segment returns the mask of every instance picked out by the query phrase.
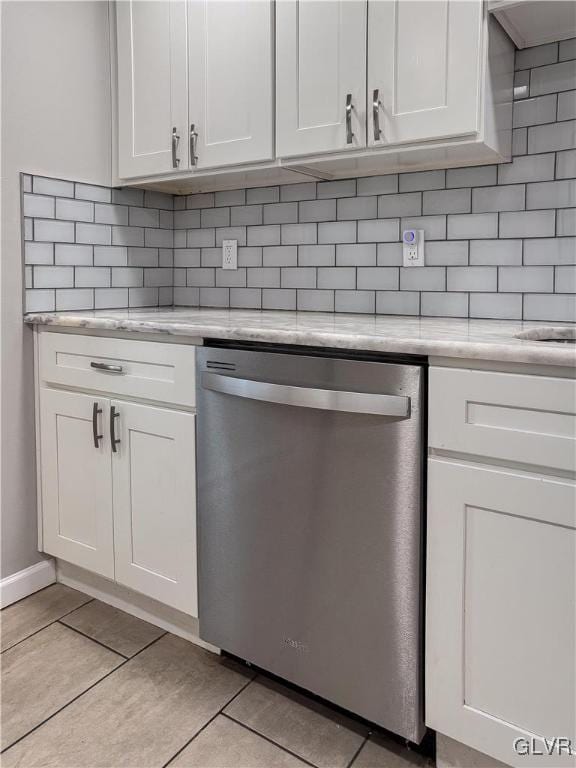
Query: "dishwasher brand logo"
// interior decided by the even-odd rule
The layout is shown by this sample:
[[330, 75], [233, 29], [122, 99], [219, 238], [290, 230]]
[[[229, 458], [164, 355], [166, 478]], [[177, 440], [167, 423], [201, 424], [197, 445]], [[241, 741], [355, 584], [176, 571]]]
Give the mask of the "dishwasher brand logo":
[[567, 737], [558, 737], [538, 739], [533, 737], [529, 738], [519, 737], [514, 740], [513, 744], [514, 750], [517, 754], [522, 756], [531, 755], [541, 756], [564, 755], [562, 754], [571, 755], [576, 754], [576, 745]]
[[292, 638], [286, 637], [282, 637], [282, 643], [292, 649], [297, 651], [301, 653], [308, 653], [309, 649], [308, 645]]

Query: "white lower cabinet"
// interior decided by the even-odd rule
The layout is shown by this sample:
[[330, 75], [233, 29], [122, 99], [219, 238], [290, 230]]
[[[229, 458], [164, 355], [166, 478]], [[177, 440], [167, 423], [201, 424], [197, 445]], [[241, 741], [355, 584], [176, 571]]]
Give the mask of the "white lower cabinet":
[[[576, 758], [563, 750], [543, 758], [555, 738], [576, 738], [576, 486], [572, 481], [504, 468], [490, 468], [432, 457], [428, 464], [427, 618], [426, 631], [426, 725], [512, 766], [575, 766]], [[520, 755], [514, 748], [514, 739], [522, 739], [520, 747], [532, 739], [542, 755]]]
[[120, 583], [192, 615], [197, 615], [196, 554], [195, 415], [145, 405], [113, 401], [112, 406], [117, 414], [116, 434], [120, 442], [112, 456], [114, 501], [115, 579]]
[[[41, 538], [43, 551], [112, 580], [192, 616], [197, 616], [195, 414], [188, 409], [175, 407], [186, 397], [194, 403], [194, 346], [169, 345], [165, 353], [156, 349], [156, 357], [167, 361], [169, 375], [160, 369], [164, 383], [188, 381], [187, 391], [180, 385], [157, 390], [174, 398], [170, 405], [138, 402], [137, 398], [157, 391], [151, 386], [146, 389], [136, 375], [142, 371], [143, 349], [148, 342], [125, 342], [133, 346], [125, 350], [117, 339], [45, 332], [39, 336], [39, 406], [39, 475], [41, 491]], [[74, 391], [77, 380], [76, 361], [67, 375], [64, 365], [53, 366], [53, 349], [66, 349], [57, 356], [61, 362], [72, 361], [84, 354], [86, 364], [97, 378], [88, 381], [91, 388], [105, 390], [105, 394]], [[91, 369], [90, 360], [106, 361], [104, 368]]]
[[[113, 507], [112, 473], [109, 443], [102, 435], [104, 423], [109, 419], [109, 400], [100, 397], [72, 392], [42, 388], [40, 394], [41, 418], [41, 482], [44, 547], [46, 552], [109, 578], [114, 578]], [[93, 438], [95, 425], [97, 439]]]

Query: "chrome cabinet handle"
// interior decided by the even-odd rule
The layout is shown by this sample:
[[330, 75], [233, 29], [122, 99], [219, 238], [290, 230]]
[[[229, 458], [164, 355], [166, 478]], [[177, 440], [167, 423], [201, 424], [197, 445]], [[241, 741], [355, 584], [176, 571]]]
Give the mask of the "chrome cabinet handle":
[[373, 89], [373, 100], [372, 109], [373, 119], [374, 141], [380, 140], [382, 133], [379, 124], [379, 111], [381, 104], [379, 97], [379, 89]]
[[90, 364], [91, 368], [101, 371], [116, 374], [123, 374], [123, 366], [105, 363], [97, 362], [92, 361]]
[[352, 112], [353, 108], [352, 99], [352, 94], [347, 94], [346, 99], [346, 143], [350, 145], [353, 141], [354, 134], [352, 130]]
[[180, 160], [177, 156], [177, 151], [180, 138], [177, 132], [177, 128], [173, 126], [172, 135], [172, 168], [178, 168]]
[[118, 438], [116, 438], [115, 429], [115, 421], [119, 418], [120, 414], [119, 413], [114, 406], [111, 406], [110, 411], [110, 434], [112, 451], [117, 453], [117, 446], [122, 441]]
[[300, 387], [238, 378], [224, 375], [203, 372], [201, 376], [202, 388], [230, 395], [265, 402], [324, 410], [371, 414], [401, 418], [410, 418], [410, 398], [405, 396], [377, 394]]
[[196, 166], [198, 161], [198, 157], [196, 153], [198, 134], [195, 129], [195, 124], [190, 124], [190, 163], [192, 166]]
[[99, 440], [101, 440], [103, 436], [102, 434], [98, 434], [98, 415], [102, 414], [102, 410], [99, 406], [98, 402], [93, 402], [92, 419], [92, 423], [93, 439], [94, 447], [98, 449], [99, 447]]

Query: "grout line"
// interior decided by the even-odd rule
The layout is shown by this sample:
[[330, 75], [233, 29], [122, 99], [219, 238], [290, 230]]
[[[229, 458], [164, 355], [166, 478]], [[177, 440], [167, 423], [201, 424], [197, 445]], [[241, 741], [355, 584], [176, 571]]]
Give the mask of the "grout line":
[[355, 753], [350, 761], [347, 765], [346, 768], [351, 768], [357, 758], [369, 740], [370, 732], [364, 739], [363, 741]]
[[[13, 747], [21, 741], [29, 736], [69, 706], [87, 693], [128, 663], [132, 659], [125, 659], [109, 672], [82, 692], [73, 698], [25, 734], [17, 739], [13, 743], [1, 750], [0, 754], [3, 754]], [[165, 632], [145, 646], [132, 657], [133, 659], [163, 637], [169, 633]]]
[[284, 746], [281, 745], [274, 741], [269, 737], [240, 721], [227, 713], [223, 712], [222, 716], [261, 738], [285, 752], [291, 755], [312, 768], [317, 768], [316, 764], [311, 762], [302, 756]]
[[80, 605], [69, 611], [68, 611], [39, 629], [31, 633], [17, 642], [7, 648], [2, 650], [1, 653], [3, 654], [12, 649], [31, 637], [39, 633], [50, 626], [56, 623], [61, 619], [69, 615], [80, 608], [94, 601], [94, 598], [90, 598], [90, 599]]
[[256, 678], [257, 674], [253, 672], [253, 675], [240, 690], [235, 693], [228, 701], [226, 701], [218, 711], [200, 728], [196, 732], [167, 762], [163, 764], [162, 768], [167, 768], [173, 761], [179, 755], [188, 747], [190, 743], [196, 739], [198, 735], [204, 731], [220, 714], [223, 714], [223, 710], [233, 702]]
[[60, 623], [61, 625], [87, 639], [104, 648], [109, 651], [114, 653], [124, 659], [128, 660], [133, 657], [127, 656], [93, 637], [70, 625], [65, 623], [60, 618], [56, 623]]

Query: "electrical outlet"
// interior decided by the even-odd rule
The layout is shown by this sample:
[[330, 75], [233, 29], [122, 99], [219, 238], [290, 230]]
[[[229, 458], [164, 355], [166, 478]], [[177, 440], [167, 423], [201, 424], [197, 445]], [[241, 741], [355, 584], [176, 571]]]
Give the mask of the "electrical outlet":
[[222, 269], [237, 270], [237, 240], [222, 240]]
[[425, 265], [424, 250], [424, 230], [418, 229], [403, 230], [402, 244], [403, 242], [403, 267], [420, 267]]

